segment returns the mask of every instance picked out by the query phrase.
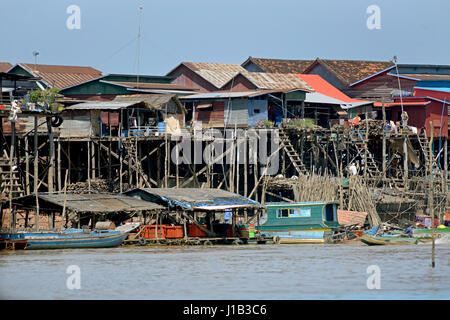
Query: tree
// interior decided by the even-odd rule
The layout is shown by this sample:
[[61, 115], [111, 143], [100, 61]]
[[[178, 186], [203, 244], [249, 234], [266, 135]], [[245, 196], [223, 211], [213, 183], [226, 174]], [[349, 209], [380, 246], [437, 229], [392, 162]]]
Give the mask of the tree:
[[58, 96], [59, 89], [55, 88], [51, 88], [45, 90], [39, 89], [32, 91], [29, 96], [30, 98], [30, 102], [34, 103], [43, 107], [43, 108], [52, 110], [57, 108], [56, 100]]

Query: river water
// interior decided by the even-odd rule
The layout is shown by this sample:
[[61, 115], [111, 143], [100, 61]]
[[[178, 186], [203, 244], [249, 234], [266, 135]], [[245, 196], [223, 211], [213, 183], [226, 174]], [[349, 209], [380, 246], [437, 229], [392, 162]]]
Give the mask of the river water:
[[[214, 299], [450, 299], [450, 244], [436, 246], [436, 268], [431, 268], [431, 245], [401, 246], [384, 246], [372, 247], [361, 245], [289, 245], [272, 245], [156, 247], [123, 246], [118, 248], [23, 251], [0, 251], [0, 298], [7, 299]], [[79, 274], [80, 289], [68, 289], [66, 280]], [[79, 273], [70, 274], [66, 271], [71, 264], [79, 267]], [[368, 284], [373, 288], [377, 273], [379, 277], [379, 288], [369, 289]], [[366, 269], [373, 264], [378, 270]]]

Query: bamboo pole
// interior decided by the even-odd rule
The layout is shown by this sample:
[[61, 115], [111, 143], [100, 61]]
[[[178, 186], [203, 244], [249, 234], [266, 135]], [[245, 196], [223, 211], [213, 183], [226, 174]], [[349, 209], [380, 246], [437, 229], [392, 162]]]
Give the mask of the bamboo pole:
[[68, 171], [66, 168], [65, 172], [64, 187], [64, 200], [62, 214], [62, 220], [65, 227], [67, 227], [66, 222], [67, 224], [66, 207], [66, 199], [67, 183], [68, 175]]
[[434, 213], [434, 206], [433, 179], [433, 138], [434, 130], [433, 125], [431, 120], [430, 123], [430, 131], [429, 154], [429, 169], [430, 177], [429, 181], [430, 186], [429, 197], [429, 207], [431, 211], [431, 215], [432, 237], [432, 260], [431, 265], [433, 269], [435, 266], [435, 236]]
[[[29, 137], [25, 137], [25, 147], [26, 165], [26, 170], [25, 168], [26, 174], [26, 178], [25, 176], [26, 182], [26, 193], [27, 195], [30, 194], [30, 177], [29, 179], [30, 172], [29, 174], [30, 169], [30, 165], [29, 160], [30, 162], [29, 149]], [[28, 211], [27, 212], [28, 214]]]

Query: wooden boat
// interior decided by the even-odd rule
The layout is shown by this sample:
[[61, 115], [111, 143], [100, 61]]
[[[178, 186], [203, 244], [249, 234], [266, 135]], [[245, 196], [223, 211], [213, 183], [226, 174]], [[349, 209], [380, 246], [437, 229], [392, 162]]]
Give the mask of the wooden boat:
[[266, 213], [258, 222], [256, 226], [257, 231], [261, 237], [279, 237], [280, 243], [320, 243], [331, 242], [334, 231], [339, 225], [337, 218], [337, 207], [340, 202], [334, 201], [326, 201], [322, 202], [311, 202], [293, 203], [279, 202], [266, 204]]
[[418, 238], [414, 237], [411, 238], [399, 235], [373, 235], [365, 233], [363, 233], [361, 237], [358, 239], [364, 243], [371, 246], [372, 245], [406, 245], [417, 244], [418, 242]]
[[41, 249], [57, 249], [80, 248], [98, 248], [115, 247], [120, 245], [128, 235], [128, 233], [114, 230], [94, 230], [94, 231], [79, 229], [67, 229], [59, 232], [26, 232], [6, 233], [0, 234], [0, 238], [8, 240], [26, 240], [27, 244], [24, 250]]

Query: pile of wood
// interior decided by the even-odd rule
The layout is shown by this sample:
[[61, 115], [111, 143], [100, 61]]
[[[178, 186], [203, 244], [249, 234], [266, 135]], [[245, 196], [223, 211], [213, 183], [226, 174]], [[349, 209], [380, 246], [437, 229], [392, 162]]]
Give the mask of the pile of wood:
[[370, 134], [378, 135], [382, 135], [383, 133], [383, 121], [381, 120], [375, 120], [369, 119], [367, 120], [362, 120], [360, 123], [359, 128], [364, 130], [368, 127]]
[[91, 180], [90, 184], [90, 188], [89, 187], [89, 183], [87, 182], [79, 182], [71, 184], [67, 186], [67, 192], [71, 193], [75, 193], [79, 194], [89, 192], [89, 188], [91, 192], [108, 192], [110, 191], [110, 187], [106, 180], [101, 179], [97, 179], [95, 180]]

